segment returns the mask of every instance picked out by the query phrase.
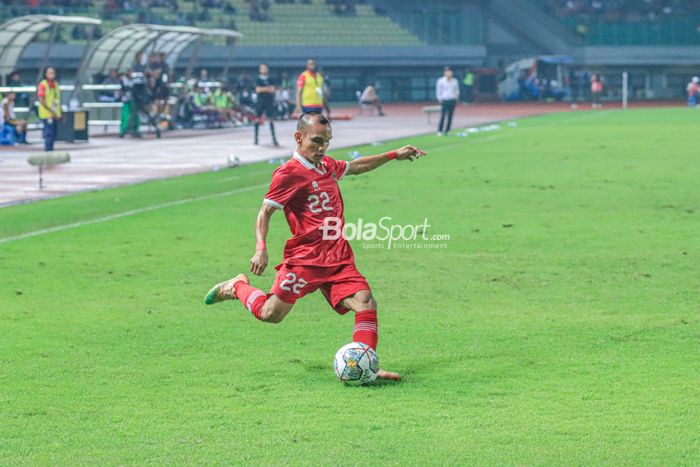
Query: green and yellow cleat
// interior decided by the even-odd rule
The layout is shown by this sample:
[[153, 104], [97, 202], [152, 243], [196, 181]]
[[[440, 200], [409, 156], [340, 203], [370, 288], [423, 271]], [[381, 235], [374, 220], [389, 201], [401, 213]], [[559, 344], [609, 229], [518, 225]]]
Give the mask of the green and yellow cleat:
[[209, 305], [218, 303], [227, 300], [233, 300], [237, 298], [235, 294], [235, 284], [239, 282], [250, 283], [246, 275], [240, 274], [233, 278], [212, 287], [206, 295], [205, 300], [205, 304]]

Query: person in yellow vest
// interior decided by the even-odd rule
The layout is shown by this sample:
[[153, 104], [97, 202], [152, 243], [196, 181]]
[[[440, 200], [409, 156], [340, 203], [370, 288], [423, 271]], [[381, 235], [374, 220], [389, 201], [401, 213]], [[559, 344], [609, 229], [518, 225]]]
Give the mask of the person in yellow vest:
[[322, 113], [325, 107], [324, 80], [323, 76], [317, 70], [315, 60], [309, 59], [307, 62], [307, 67], [305, 71], [299, 75], [297, 80], [296, 109], [297, 113], [315, 112]]
[[464, 103], [471, 103], [473, 100], [473, 92], [475, 79], [475, 75], [471, 70], [467, 69], [463, 80], [464, 88]]
[[56, 72], [54, 68], [48, 67], [45, 73], [45, 79], [40, 82], [37, 89], [38, 111], [38, 115], [43, 124], [43, 134], [45, 151], [53, 151], [57, 130], [57, 124], [62, 115], [61, 108], [61, 99], [59, 83], [56, 80]]

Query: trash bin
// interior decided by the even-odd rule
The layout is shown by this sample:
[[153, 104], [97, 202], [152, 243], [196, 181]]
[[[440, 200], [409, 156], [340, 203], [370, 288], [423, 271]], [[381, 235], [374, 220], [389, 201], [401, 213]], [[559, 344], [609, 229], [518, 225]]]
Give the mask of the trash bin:
[[77, 109], [63, 112], [62, 117], [58, 123], [56, 140], [66, 142], [83, 141], [88, 142], [88, 110]]

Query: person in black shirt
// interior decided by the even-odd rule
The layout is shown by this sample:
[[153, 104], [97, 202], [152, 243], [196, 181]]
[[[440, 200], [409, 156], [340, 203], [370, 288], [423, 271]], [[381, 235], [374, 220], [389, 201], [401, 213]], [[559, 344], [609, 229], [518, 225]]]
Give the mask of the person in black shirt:
[[276, 84], [269, 75], [269, 68], [267, 64], [261, 64], [259, 67], [259, 75], [256, 80], [256, 84], [255, 91], [257, 95], [255, 129], [255, 137], [254, 144], [258, 145], [258, 138], [260, 125], [264, 122], [264, 115], [268, 118], [274, 146], [279, 146], [276, 138], [273, 118], [275, 113], [274, 98], [275, 98]]

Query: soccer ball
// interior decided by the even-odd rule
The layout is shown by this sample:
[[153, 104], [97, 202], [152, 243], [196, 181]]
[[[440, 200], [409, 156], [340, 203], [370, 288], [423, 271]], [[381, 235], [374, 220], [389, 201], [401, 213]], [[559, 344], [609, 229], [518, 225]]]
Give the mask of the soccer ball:
[[231, 154], [233, 155], [229, 155], [227, 162], [229, 168], [235, 168], [239, 166], [240, 166], [240, 159], [238, 156]]
[[337, 378], [346, 385], [360, 385], [370, 383], [376, 379], [379, 368], [378, 357], [374, 350], [364, 343], [354, 342], [341, 347], [336, 353], [334, 363], [335, 371]]

